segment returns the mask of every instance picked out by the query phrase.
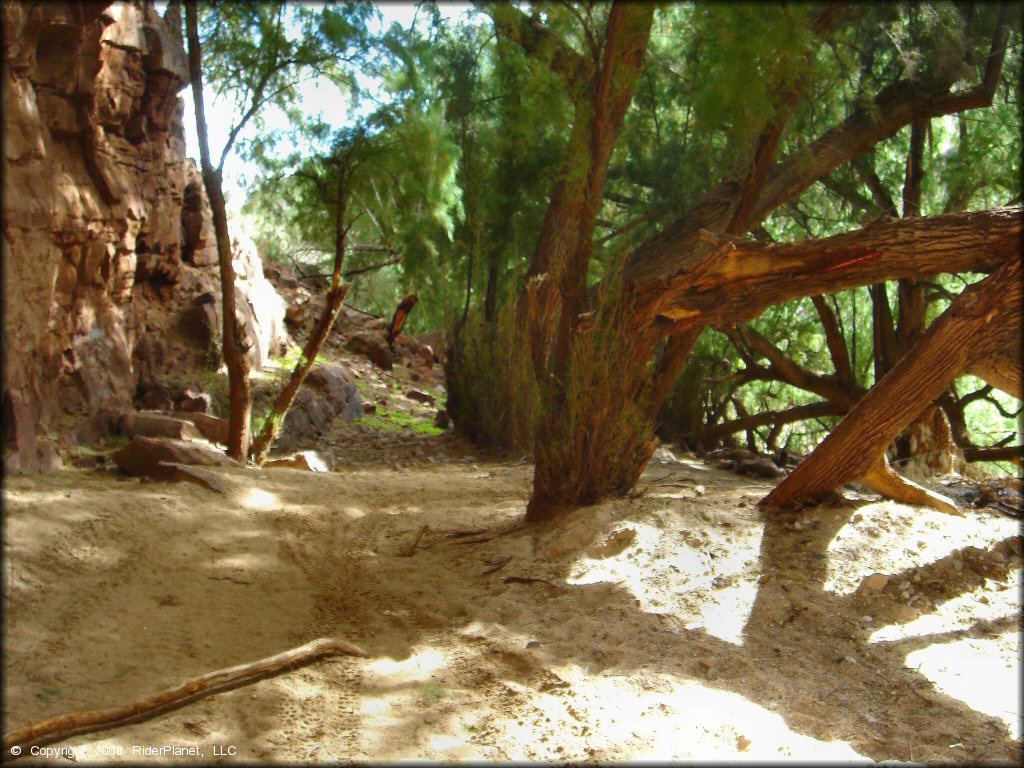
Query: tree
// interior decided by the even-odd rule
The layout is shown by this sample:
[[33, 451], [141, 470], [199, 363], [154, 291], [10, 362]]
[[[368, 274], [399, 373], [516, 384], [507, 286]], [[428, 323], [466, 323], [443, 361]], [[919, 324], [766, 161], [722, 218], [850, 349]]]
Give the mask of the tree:
[[222, 187], [224, 163], [249, 121], [257, 120], [261, 109], [272, 103], [288, 106], [292, 88], [309, 68], [325, 74], [338, 71], [345, 49], [360, 27], [347, 22], [346, 13], [361, 17], [365, 11], [348, 2], [339, 9], [324, 9], [316, 20], [303, 8], [297, 10], [300, 35], [290, 35], [286, 4], [222, 4], [216, 8], [214, 28], [207, 42], [214, 53], [205, 66], [211, 70], [214, 80], [223, 88], [227, 81], [236, 99], [236, 118], [215, 168], [212, 162], [206, 122], [203, 83], [203, 56], [199, 36], [199, 21], [196, 0], [185, 0], [189, 63], [204, 184], [212, 212], [219, 263], [222, 300], [222, 350], [229, 377], [230, 410], [229, 415], [228, 455], [243, 461], [249, 452], [251, 402], [248, 363], [240, 324], [235, 312], [234, 274], [226, 208]]
[[249, 367], [243, 344], [241, 327], [235, 309], [235, 280], [226, 210], [221, 181], [221, 171], [233, 137], [223, 151], [217, 169], [212, 164], [206, 122], [203, 91], [202, 58], [198, 34], [196, 0], [185, 0], [189, 65], [200, 150], [202, 174], [213, 218], [219, 265], [222, 301], [222, 351], [229, 377], [230, 408], [229, 415], [228, 456], [241, 461], [247, 456], [249, 448], [249, 426], [251, 407], [251, 393], [248, 377]]
[[[819, 244], [791, 245], [793, 260], [783, 262], [781, 250], [772, 252], [771, 261], [754, 257], [758, 249], [749, 243], [734, 247], [731, 239], [758, 228], [773, 212], [846, 163], [854, 161], [908, 125], [990, 104], [999, 82], [1009, 34], [1009, 8], [969, 10], [944, 5], [934, 14], [896, 16], [916, 58], [861, 50], [863, 64], [856, 93], [838, 123], [822, 132], [821, 124], [832, 116], [812, 102], [812, 86], [829, 82], [816, 67], [823, 45], [865, 43], [865, 26], [876, 23], [873, 12], [828, 6], [807, 11], [794, 20], [796, 42], [780, 57], [776, 48], [752, 60], [761, 68], [747, 80], [756, 84], [767, 108], [748, 111], [734, 99], [725, 101], [739, 112], [733, 134], [750, 135], [735, 161], [743, 170], [730, 173], [663, 230], [633, 249], [626, 260], [618, 333], [631, 341], [620, 348], [641, 364], [624, 365], [623, 376], [636, 378], [633, 387], [614, 386], [632, 398], [607, 418], [644, 413], [652, 419], [684, 363], [701, 326], [755, 315], [772, 303], [887, 279], [922, 275], [922, 264], [910, 249], [891, 248], [884, 225], [853, 234], [844, 260], [817, 262], [811, 251]], [[568, 354], [587, 305], [583, 290], [593, 228], [588, 218], [563, 216], [565, 184], [552, 195], [547, 217], [559, 224], [570, 221], [549, 244], [542, 230], [530, 276], [548, 276], [529, 285], [534, 366], [553, 391], [545, 400], [543, 437], [538, 435], [534, 492], [527, 517], [532, 521], [556, 515], [566, 500], [589, 501], [569, 487], [580, 479], [564, 471], [563, 452], [544, 450], [566, 437], [570, 416], [556, 394], [565, 388]], [[529, 50], [544, 51], [552, 68], [567, 74], [571, 85], [578, 53], [540, 21], [508, 8], [493, 14], [496, 26]], [[618, 452], [603, 464], [620, 468], [617, 481], [605, 493], [624, 493], [639, 476], [653, 447], [638, 422], [634, 451], [608, 441], [606, 450]], [[708, 16], [731, 15], [730, 41], [743, 36], [742, 17], [748, 9], [708, 9]], [[587, 212], [598, 208], [583, 185], [571, 190], [574, 205]], [[984, 238], [984, 232], [966, 227], [936, 247], [952, 253], [960, 236]], [[942, 221], [908, 223], [903, 233], [942, 230]], [[571, 159], [585, 134], [575, 121], [567, 153]], [[1020, 230], [1008, 232], [1001, 249], [1018, 247]], [[553, 244], [578, 237], [585, 241], [581, 247], [560, 249]], [[974, 85], [953, 89], [967, 74], [981, 70]], [[941, 39], [946, 46], [928, 56], [926, 47]], [[560, 281], [557, 304], [548, 266]], [[758, 28], [743, 38], [756, 49]], [[822, 272], [809, 271], [815, 263], [829, 268]], [[802, 140], [812, 129], [818, 138]], [[716, 48], [723, 61], [726, 46]]]
[[[883, 452], [895, 436], [949, 386], [954, 377], [976, 362], [994, 354], [1005, 357], [1007, 336], [1021, 327], [1024, 292], [1021, 263], [1015, 257], [979, 283], [964, 291], [900, 360], [856, 406], [815, 451], [760, 503], [767, 508], [785, 508], [804, 502], [815, 502], [843, 483], [858, 479], [869, 487], [898, 500], [956, 511], [954, 504], [898, 477], [890, 468]], [[1003, 371], [1017, 392], [1024, 384], [1020, 363]]]

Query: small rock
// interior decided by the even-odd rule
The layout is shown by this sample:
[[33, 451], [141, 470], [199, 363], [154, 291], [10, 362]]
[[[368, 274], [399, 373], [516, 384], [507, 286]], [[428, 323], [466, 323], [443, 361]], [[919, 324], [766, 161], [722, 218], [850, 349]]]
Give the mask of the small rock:
[[885, 588], [889, 581], [889, 576], [883, 574], [875, 573], [864, 578], [858, 588], [860, 590], [875, 592], [881, 592]]
[[313, 450], [299, 452], [291, 456], [278, 458], [269, 460], [264, 463], [263, 467], [282, 467], [314, 472], [328, 472], [329, 469], [325, 461]]
[[415, 401], [428, 404], [433, 404], [435, 399], [431, 394], [415, 389], [406, 390], [405, 396]]
[[869, 615], [865, 615], [860, 617], [861, 621], [864, 623], [870, 623], [873, 621], [873, 617]]

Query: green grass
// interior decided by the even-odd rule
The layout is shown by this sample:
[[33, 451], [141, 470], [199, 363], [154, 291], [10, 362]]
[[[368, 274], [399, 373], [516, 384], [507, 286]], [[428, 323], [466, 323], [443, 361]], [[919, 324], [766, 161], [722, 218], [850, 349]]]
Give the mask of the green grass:
[[360, 424], [384, 431], [399, 432], [407, 429], [416, 433], [428, 436], [441, 435], [444, 431], [436, 427], [432, 423], [418, 420], [411, 414], [403, 411], [391, 410], [378, 407], [376, 414], [357, 418], [354, 423]]
[[444, 689], [440, 685], [433, 683], [427, 683], [421, 690], [423, 697], [428, 705], [432, 705], [436, 703], [445, 695]]

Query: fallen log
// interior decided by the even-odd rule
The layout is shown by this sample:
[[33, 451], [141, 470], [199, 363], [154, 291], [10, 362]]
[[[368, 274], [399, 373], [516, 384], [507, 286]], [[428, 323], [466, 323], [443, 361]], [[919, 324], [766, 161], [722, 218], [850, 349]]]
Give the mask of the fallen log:
[[[905, 482], [896, 483], [878, 463], [886, 448], [897, 435], [946, 389], [954, 378], [970, 366], [973, 360], [991, 358], [995, 347], [1003, 342], [1002, 327], [1021, 325], [1023, 292], [1021, 261], [1015, 258], [978, 283], [967, 288], [929, 328], [904, 357], [862, 398], [824, 441], [783, 481], [758, 504], [762, 507], [780, 509], [818, 502], [837, 487], [856, 479], [895, 498], [916, 504], [927, 503], [917, 492], [909, 492]], [[1019, 390], [1021, 381], [1010, 371], [1008, 384]], [[952, 503], [944, 499], [930, 505], [947, 511]]]
[[3, 738], [3, 760], [10, 760], [18, 755], [11, 750], [18, 746], [23, 754], [27, 754], [30, 748], [62, 741], [77, 735], [115, 728], [144, 721], [215, 694], [227, 691], [310, 663], [321, 658], [339, 655], [367, 657], [367, 653], [358, 647], [337, 639], [326, 638], [316, 640], [300, 647], [254, 662], [212, 672], [189, 680], [177, 686], [127, 704], [100, 710], [68, 713], [32, 723], [5, 734]]

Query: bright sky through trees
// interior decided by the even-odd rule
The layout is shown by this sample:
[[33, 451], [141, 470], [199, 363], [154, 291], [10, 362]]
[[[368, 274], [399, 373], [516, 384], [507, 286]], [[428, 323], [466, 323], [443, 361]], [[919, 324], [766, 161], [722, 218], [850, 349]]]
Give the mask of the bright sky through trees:
[[[324, 78], [317, 78], [296, 85], [304, 108], [311, 114], [319, 113], [323, 120], [336, 128], [350, 121], [354, 115], [370, 111], [373, 105], [367, 100], [354, 112], [350, 97]], [[255, 165], [246, 161], [236, 152], [232, 152], [224, 164], [224, 189], [229, 210], [236, 215], [247, 196], [246, 190], [257, 172]], [[425, 29], [429, 16], [425, 9], [417, 12], [417, 4], [408, 2], [383, 2], [375, 4], [380, 12], [380, 22], [371, 21], [371, 33], [376, 34], [396, 23], [407, 29], [414, 23], [421, 29]], [[207, 117], [211, 148], [216, 156], [225, 143], [235, 116], [224, 100], [218, 98], [207, 85], [206, 89]], [[186, 88], [180, 95], [184, 102], [184, 125], [188, 157], [199, 158], [193, 102], [190, 89]], [[437, 5], [443, 18], [453, 21], [473, 7], [467, 2], [445, 2], [441, 0]], [[268, 108], [262, 116], [270, 130], [282, 130], [288, 128], [286, 116], [278, 108]], [[360, 87], [371, 94], [377, 89], [369, 79], [360, 78]], [[166, 6], [166, 2], [157, 2], [156, 8], [162, 15]], [[255, 129], [250, 125], [242, 132], [243, 136]]]

